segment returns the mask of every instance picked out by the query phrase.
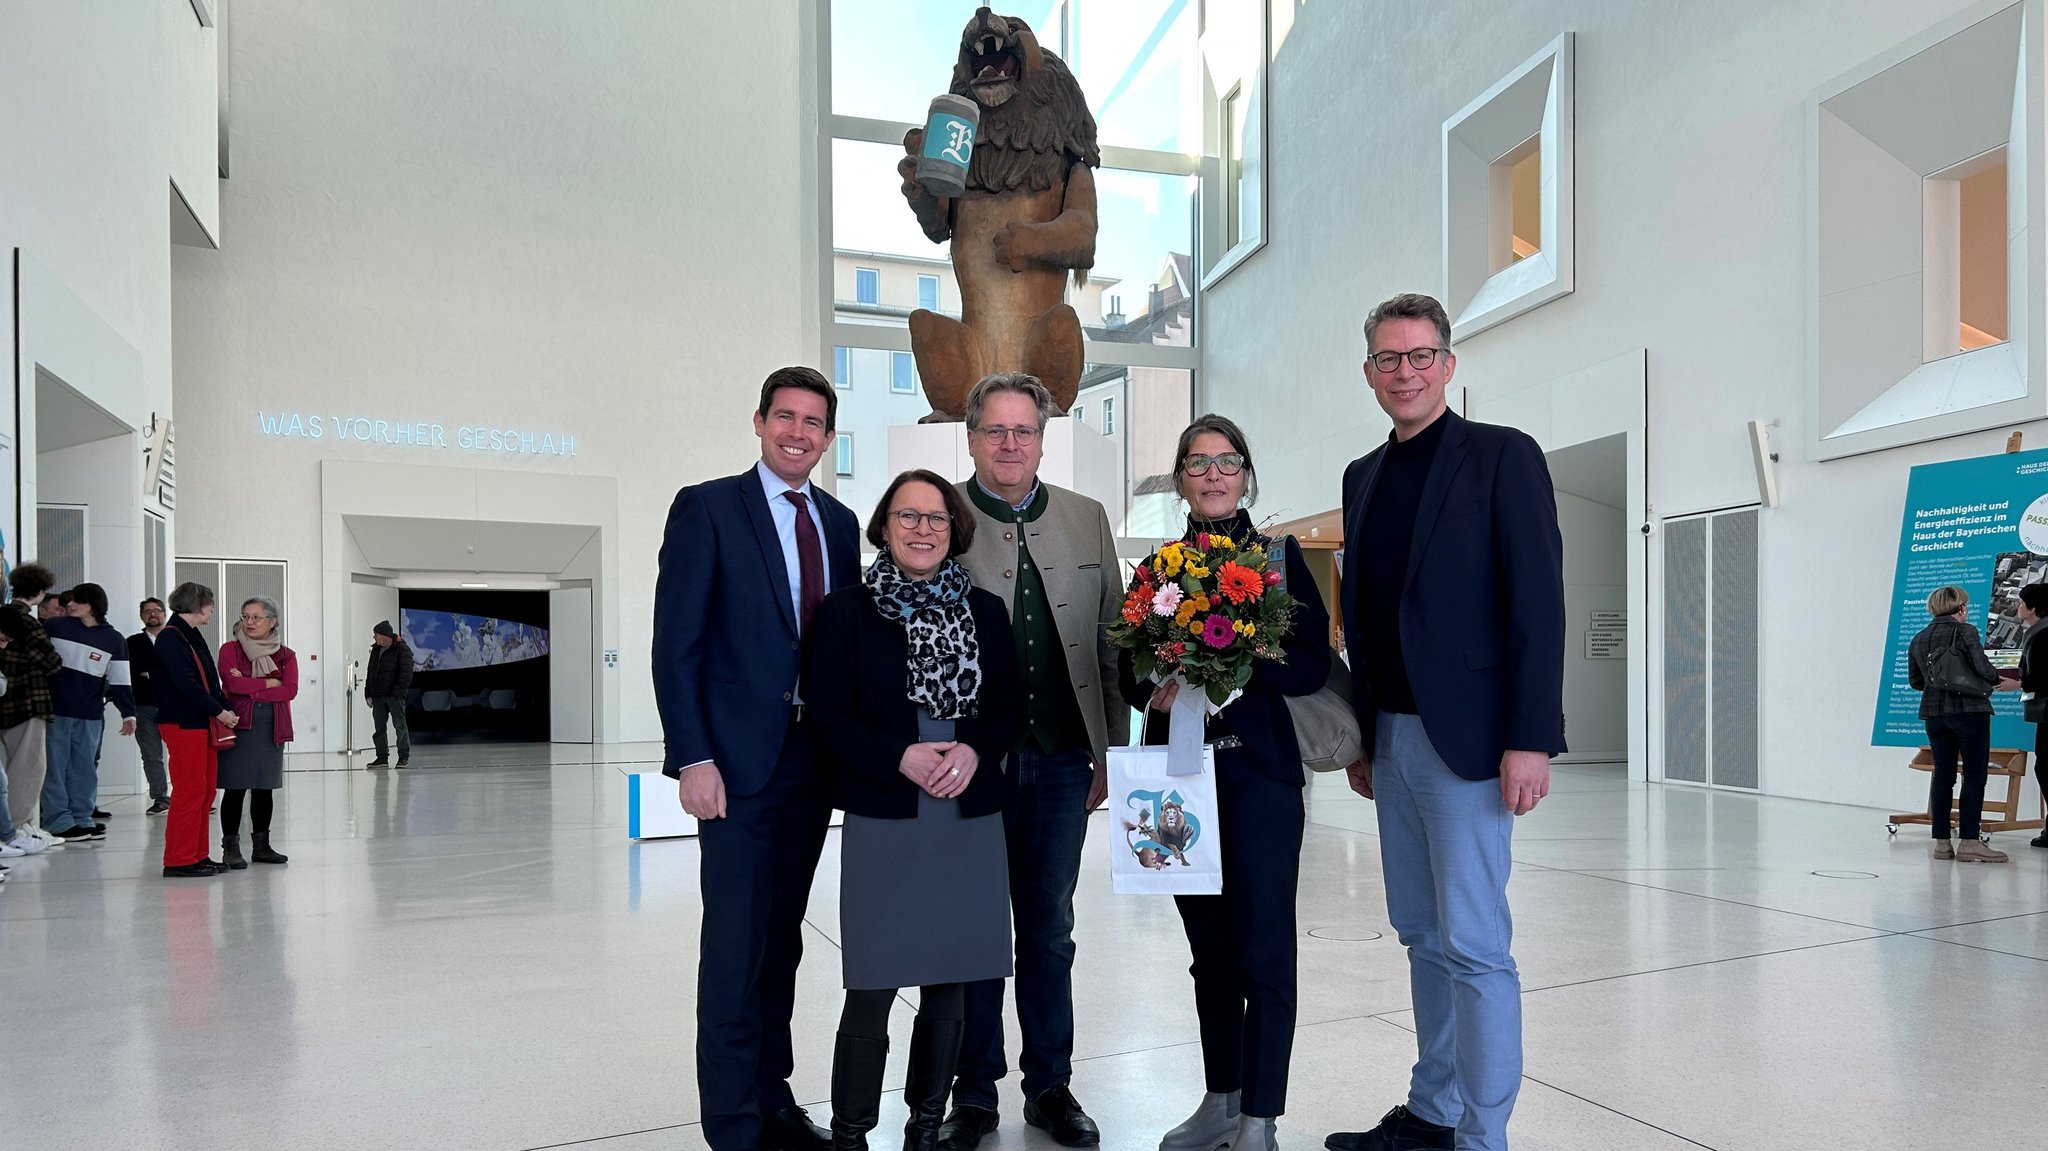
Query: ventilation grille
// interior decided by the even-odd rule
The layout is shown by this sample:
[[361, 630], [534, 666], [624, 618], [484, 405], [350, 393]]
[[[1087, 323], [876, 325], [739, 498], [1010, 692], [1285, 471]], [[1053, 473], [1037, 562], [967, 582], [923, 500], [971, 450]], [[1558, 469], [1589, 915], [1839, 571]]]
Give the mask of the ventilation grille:
[[1713, 609], [1712, 710], [1713, 733], [1710, 780], [1717, 786], [1755, 790], [1759, 783], [1758, 666], [1759, 627], [1758, 560], [1758, 515], [1754, 510], [1715, 516], [1711, 529], [1713, 579], [1711, 593]]
[[44, 505], [37, 508], [37, 554], [33, 558], [51, 569], [57, 578], [56, 590], [65, 590], [87, 581], [86, 570], [86, 509], [80, 506]]
[[1664, 689], [1665, 777], [1672, 780], [1706, 783], [1706, 672], [1707, 520], [1697, 519], [1669, 523], [1665, 530], [1664, 580], [1665, 584]]
[[1760, 782], [1759, 655], [1760, 638], [1759, 519], [1754, 508], [1665, 523], [1664, 537], [1664, 779], [1755, 791]]

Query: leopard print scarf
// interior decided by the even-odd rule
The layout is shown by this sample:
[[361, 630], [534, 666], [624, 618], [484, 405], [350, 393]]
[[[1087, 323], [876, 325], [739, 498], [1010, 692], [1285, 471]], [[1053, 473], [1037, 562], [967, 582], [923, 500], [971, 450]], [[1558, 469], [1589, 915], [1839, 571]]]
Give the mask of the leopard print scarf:
[[908, 699], [925, 707], [934, 719], [958, 719], [977, 715], [977, 699], [981, 681], [979, 661], [980, 647], [968, 598], [971, 582], [965, 567], [950, 557], [929, 580], [914, 580], [903, 573], [885, 549], [868, 569], [864, 580], [882, 617], [903, 625], [910, 646], [907, 673]]

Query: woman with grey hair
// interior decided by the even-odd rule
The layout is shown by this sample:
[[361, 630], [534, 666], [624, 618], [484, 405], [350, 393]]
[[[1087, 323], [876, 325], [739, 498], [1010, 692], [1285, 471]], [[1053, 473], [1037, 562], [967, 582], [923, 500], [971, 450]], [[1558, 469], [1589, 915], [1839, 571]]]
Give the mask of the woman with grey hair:
[[222, 685], [237, 714], [238, 740], [220, 753], [218, 784], [223, 791], [220, 804], [223, 862], [230, 870], [247, 868], [238, 843], [244, 796], [254, 793], [249, 802], [252, 836], [251, 861], [267, 864], [285, 864], [289, 858], [273, 849], [270, 838], [274, 791], [283, 784], [283, 746], [293, 739], [291, 704], [299, 688], [296, 654], [280, 642], [278, 605], [271, 599], [259, 596], [245, 600], [231, 639], [222, 645], [219, 658]]

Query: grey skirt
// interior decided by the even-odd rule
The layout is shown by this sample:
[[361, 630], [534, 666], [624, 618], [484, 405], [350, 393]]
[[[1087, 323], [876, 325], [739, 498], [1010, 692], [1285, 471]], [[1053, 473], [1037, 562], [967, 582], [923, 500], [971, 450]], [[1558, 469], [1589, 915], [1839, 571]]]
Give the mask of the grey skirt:
[[[918, 815], [913, 819], [877, 819], [848, 813], [842, 830], [840, 911], [844, 985], [851, 990], [889, 989], [1004, 978], [1012, 973], [1011, 919], [1004, 830], [1001, 813], [963, 819], [956, 799], [936, 799], [920, 791]], [[921, 718], [920, 735], [927, 741], [950, 740], [952, 723]], [[978, 771], [1002, 770], [1000, 764], [983, 763]]]
[[217, 787], [224, 790], [245, 789], [268, 790], [282, 788], [284, 746], [275, 742], [275, 718], [273, 704], [258, 702], [253, 705], [251, 729], [238, 730], [235, 745], [220, 752]]

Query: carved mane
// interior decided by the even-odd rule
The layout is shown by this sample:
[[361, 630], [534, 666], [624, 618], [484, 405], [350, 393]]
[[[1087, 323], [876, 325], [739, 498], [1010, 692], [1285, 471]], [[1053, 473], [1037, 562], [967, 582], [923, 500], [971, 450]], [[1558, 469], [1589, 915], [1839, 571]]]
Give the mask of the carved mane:
[[[993, 193], [1016, 191], [1042, 192], [1063, 182], [1073, 165], [1080, 162], [1092, 168], [1101, 166], [1096, 124], [1078, 84], [1068, 67], [1057, 55], [1038, 46], [1039, 66], [1028, 68], [1019, 79], [1015, 96], [995, 108], [984, 106], [966, 181], [969, 190]], [[951, 87], [952, 93], [974, 99], [969, 69], [970, 45], [963, 40]], [[1003, 16], [1015, 34], [1036, 38], [1024, 20]]]

